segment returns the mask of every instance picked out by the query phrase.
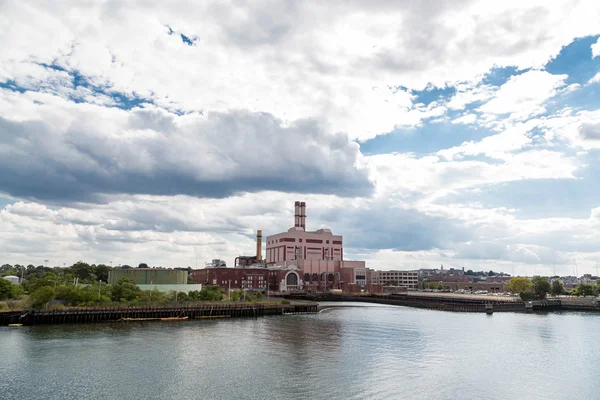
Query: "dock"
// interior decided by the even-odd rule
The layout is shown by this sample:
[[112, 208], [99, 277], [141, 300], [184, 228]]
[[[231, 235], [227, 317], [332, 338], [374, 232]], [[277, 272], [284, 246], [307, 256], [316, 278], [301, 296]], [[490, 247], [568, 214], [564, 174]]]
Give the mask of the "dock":
[[13, 324], [21, 324], [25, 326], [59, 324], [95, 323], [120, 321], [124, 323], [136, 321], [200, 320], [205, 319], [236, 318], [253, 318], [271, 315], [301, 314], [316, 313], [318, 304], [313, 302], [303, 301], [289, 304], [258, 303], [244, 304], [230, 304], [225, 303], [178, 305], [127, 307], [72, 307], [61, 309], [47, 310], [32, 310], [5, 312], [0, 313], [0, 326], [7, 326]]

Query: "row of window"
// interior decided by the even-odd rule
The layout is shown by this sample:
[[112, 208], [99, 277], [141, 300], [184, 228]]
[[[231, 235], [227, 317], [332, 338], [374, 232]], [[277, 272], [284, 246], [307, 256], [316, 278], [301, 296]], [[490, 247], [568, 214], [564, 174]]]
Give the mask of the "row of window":
[[[276, 240], [267, 241], [267, 244], [274, 244], [282, 242], [294, 242], [297, 240], [294, 238], [284, 238], [280, 239], [274, 239]], [[306, 239], [306, 243], [318, 243], [322, 244], [324, 240], [316, 239]], [[333, 244], [338, 245], [342, 245], [342, 241], [332, 241]], [[325, 240], [325, 244], [330, 244], [330, 240]], [[304, 239], [300, 238], [299, 237], [299, 242], [302, 243]]]

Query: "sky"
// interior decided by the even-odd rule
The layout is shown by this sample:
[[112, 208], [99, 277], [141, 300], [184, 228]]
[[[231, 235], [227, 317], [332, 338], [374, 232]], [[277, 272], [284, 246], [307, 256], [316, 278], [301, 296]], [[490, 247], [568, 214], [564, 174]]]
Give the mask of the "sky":
[[0, 1], [0, 263], [67, 265], [78, 262], [199, 268], [216, 257], [232, 265], [235, 256], [255, 253], [254, 234], [261, 228], [265, 237], [292, 227], [294, 201], [307, 202], [307, 229], [327, 227], [344, 236], [345, 260], [363, 260], [373, 269], [457, 268], [502, 271], [515, 275], [597, 273], [600, 245], [600, 1], [352, 1], [149, 1], [139, 2], [91, 1]]

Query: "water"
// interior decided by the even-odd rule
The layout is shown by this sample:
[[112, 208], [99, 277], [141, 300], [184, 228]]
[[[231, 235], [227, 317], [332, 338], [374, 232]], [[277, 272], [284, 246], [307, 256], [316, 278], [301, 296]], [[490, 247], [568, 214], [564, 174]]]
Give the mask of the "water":
[[331, 310], [315, 315], [267, 317], [256, 319], [208, 320], [178, 322], [126, 322], [109, 324], [0, 328], [0, 399], [24, 399], [329, 399], [600, 399], [600, 342], [595, 338], [600, 326], [600, 316], [580, 314], [532, 314], [498, 313], [493, 315], [444, 312], [388, 306], [365, 306]]

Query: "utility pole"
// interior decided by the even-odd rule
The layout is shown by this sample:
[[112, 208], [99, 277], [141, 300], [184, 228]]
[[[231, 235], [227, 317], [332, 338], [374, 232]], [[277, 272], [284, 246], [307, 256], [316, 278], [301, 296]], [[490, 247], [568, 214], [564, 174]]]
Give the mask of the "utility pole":
[[98, 301], [100, 301], [101, 291], [101, 284], [102, 280], [99, 280], [98, 298]]

